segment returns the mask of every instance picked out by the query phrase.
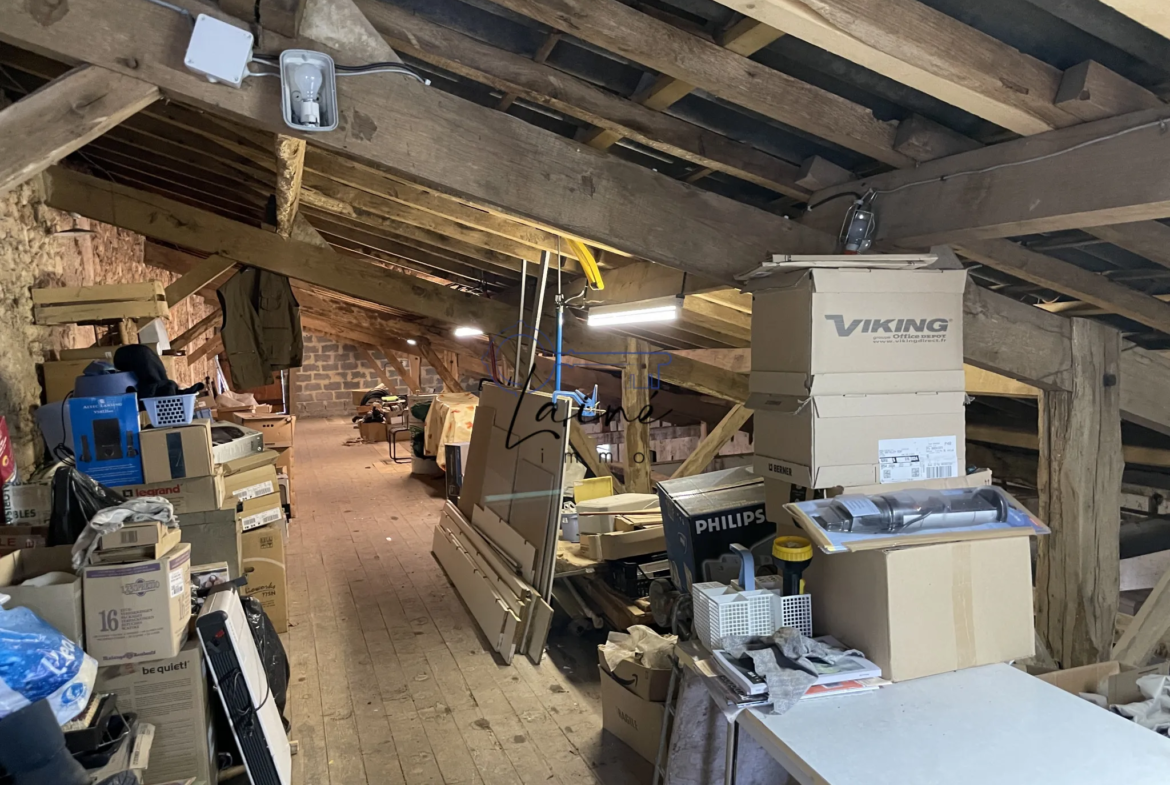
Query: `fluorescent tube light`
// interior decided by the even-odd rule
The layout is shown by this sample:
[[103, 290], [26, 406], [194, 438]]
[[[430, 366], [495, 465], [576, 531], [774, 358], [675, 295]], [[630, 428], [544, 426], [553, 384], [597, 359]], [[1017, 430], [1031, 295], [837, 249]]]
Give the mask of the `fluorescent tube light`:
[[614, 326], [655, 322], [673, 321], [678, 319], [682, 303], [682, 298], [675, 296], [666, 297], [629, 303], [593, 307], [589, 309], [587, 324], [592, 327]]
[[413, 345], [411, 346], [417, 345], [417, 341], [414, 339], [407, 339], [406, 342], [409, 345]]
[[482, 330], [478, 328], [469, 326], [456, 327], [453, 334], [457, 337], [470, 337], [479, 336], [484, 334]]

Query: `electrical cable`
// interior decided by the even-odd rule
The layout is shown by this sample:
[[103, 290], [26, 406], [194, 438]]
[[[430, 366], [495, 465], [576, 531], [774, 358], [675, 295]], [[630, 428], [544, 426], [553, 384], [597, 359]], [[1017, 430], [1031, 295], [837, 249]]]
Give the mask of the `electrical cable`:
[[810, 212], [823, 205], [842, 197], [851, 196], [860, 199], [864, 199], [866, 195], [856, 191], [843, 191], [829, 196], [816, 203], [815, 205], [811, 204], [806, 207], [806, 211]]
[[[423, 77], [413, 69], [401, 63], [385, 62], [376, 62], [354, 66], [350, 66], [335, 63], [334, 67], [337, 77], [379, 73], [393, 73], [412, 77], [424, 85], [431, 85], [430, 80]], [[260, 53], [262, 54], [253, 54], [252, 61], [274, 66], [279, 66], [279, 57], [273, 55]]]
[[187, 17], [194, 27], [196, 20], [192, 14], [186, 9], [163, 0], [147, 0], [145, 1], [173, 11]]

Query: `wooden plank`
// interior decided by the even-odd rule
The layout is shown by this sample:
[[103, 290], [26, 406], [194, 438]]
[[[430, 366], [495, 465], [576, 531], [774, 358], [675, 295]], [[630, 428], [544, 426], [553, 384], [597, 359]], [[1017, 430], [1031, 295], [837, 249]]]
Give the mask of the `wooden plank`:
[[[536, 556], [536, 549], [515, 530], [490, 510], [476, 505], [473, 510], [472, 523], [486, 539], [503, 551], [519, 565], [522, 577], [530, 586], [534, 579], [534, 568]], [[453, 517], [455, 513], [447, 513]]]
[[600, 459], [596, 443], [590, 434], [583, 430], [579, 421], [575, 418], [570, 424], [570, 445], [593, 475], [597, 477], [607, 476], [612, 478], [615, 494], [625, 492], [624, 484], [613, 475], [609, 465]]
[[819, 156], [810, 156], [802, 164], [797, 184], [813, 193], [854, 179], [853, 173]]
[[[966, 435], [968, 440], [1004, 445], [1022, 449], [1039, 450], [1040, 440], [1034, 431], [972, 423], [967, 425]], [[1170, 450], [1134, 445], [1123, 445], [1123, 455], [1125, 463], [1165, 468], [1170, 468]]]
[[225, 351], [225, 347], [221, 334], [217, 333], [209, 338], [193, 351], [186, 355], [188, 366], [192, 365], [209, 356], [219, 355]]
[[160, 91], [155, 86], [105, 69], [81, 65], [0, 111], [0, 195], [74, 152], [157, 100]]
[[45, 325], [85, 324], [104, 322], [121, 322], [126, 319], [143, 319], [150, 320], [167, 315], [168, 311], [164, 302], [156, 301], [128, 301], [69, 305], [38, 305], [33, 308], [34, 324]]
[[539, 665], [543, 659], [545, 647], [554, 613], [553, 609], [540, 595], [533, 596], [532, 617], [522, 647], [523, 652], [534, 665]]
[[432, 550], [490, 644], [501, 656], [506, 664], [511, 662], [514, 651], [514, 632], [518, 619], [496, 593], [469, 555], [461, 549], [452, 536], [442, 526], [435, 526]]
[[978, 149], [982, 146], [978, 142], [919, 115], [915, 114], [900, 123], [895, 141], [895, 149], [918, 162], [929, 161]]
[[1036, 398], [1039, 393], [1039, 389], [1031, 385], [970, 365], [964, 365], [966, 388], [968, 395], [1003, 397]]
[[[535, 0], [500, 0], [499, 5], [559, 29], [571, 29], [575, 36], [751, 110], [896, 167], [909, 165], [910, 161], [892, 149], [897, 126], [876, 119], [871, 110], [758, 63], [614, 0], [558, 0], [557, 4]], [[788, 28], [761, 20], [788, 33]]]
[[675, 471], [671, 476], [672, 479], [686, 477], [702, 472], [711, 462], [722, 448], [742, 427], [751, 418], [753, 411], [737, 403], [728, 413], [707, 435]]
[[986, 240], [961, 243], [956, 248], [961, 254], [988, 266], [1028, 281], [1096, 305], [1170, 335], [1170, 305], [1137, 290], [1111, 281], [1104, 277], [1074, 265], [1025, 248], [1008, 240]]
[[1159, 0], [1101, 0], [1108, 6], [1131, 18], [1165, 38], [1170, 38], [1170, 10]]
[[969, 283], [964, 294], [964, 356], [967, 363], [1039, 387], [1051, 389], [1068, 389], [1067, 373], [1071, 363], [1071, 321]]
[[428, 341], [422, 339], [418, 344], [418, 348], [421, 354], [438, 374], [443, 383], [446, 392], [464, 392], [463, 387]]
[[208, 329], [212, 329], [222, 318], [221, 312], [216, 308], [213, 312], [204, 317], [177, 337], [171, 341], [171, 347], [173, 351], [178, 351], [182, 350]]
[[1072, 320], [1073, 390], [1040, 394], [1040, 455], [1038, 483], [1040, 516], [1052, 530], [1052, 535], [1040, 539], [1037, 572], [1037, 629], [1055, 660], [1067, 669], [1108, 659], [1113, 643], [1114, 619], [1118, 609], [1120, 506], [1120, 489], [1124, 465], [1120, 424], [1120, 390], [1116, 382], [1120, 372], [1121, 336], [1100, 323], [1077, 319]]
[[222, 277], [229, 271], [235, 269], [235, 261], [217, 255], [213, 255], [200, 261], [191, 269], [166, 287], [164, 291], [167, 306], [172, 308], [183, 302], [189, 297]]
[[1155, 221], [1143, 221], [1133, 223], [1091, 227], [1084, 229], [1090, 234], [1170, 269], [1170, 227]]
[[275, 150], [277, 163], [276, 206], [277, 232], [287, 239], [290, 235], [301, 197], [301, 187], [304, 171], [306, 144], [305, 140], [277, 133], [275, 140]]
[[104, 303], [117, 303], [133, 301], [155, 302], [159, 300], [165, 300], [163, 285], [155, 280], [135, 283], [66, 287], [32, 288], [31, 294], [34, 305], [58, 305]]
[[625, 413], [625, 442], [622, 448], [623, 462], [625, 467], [624, 480], [627, 491], [633, 493], [653, 493], [651, 473], [652, 458], [651, 453], [649, 419], [651, 415], [650, 400], [649, 345], [640, 339], [628, 338], [625, 365], [622, 376], [622, 408]]
[[1054, 104], [1083, 121], [1092, 121], [1140, 110], [1162, 107], [1162, 102], [1154, 93], [1139, 86], [1093, 60], [1087, 60], [1065, 71]]
[[421, 390], [415, 377], [406, 368], [398, 357], [391, 351], [385, 348], [379, 347], [389, 364], [395, 369], [403, 383], [408, 389], [411, 394], [419, 394]]
[[593, 124], [604, 131], [605, 138], [628, 138], [701, 166], [708, 167], [796, 198], [806, 197], [808, 192], [794, 184], [798, 167], [751, 147], [604, 91], [567, 73], [487, 45], [390, 4], [361, 0], [360, 4], [375, 26], [403, 53], [519, 97]]
[[720, 3], [866, 68], [1020, 134], [1032, 134], [1074, 124], [1078, 120], [1052, 104], [1061, 79], [1061, 71], [916, 0], [719, 0]]
[[1145, 665], [1170, 630], [1170, 570], [1166, 570], [1131, 622], [1126, 628], [1112, 649], [1111, 658], [1130, 666], [1141, 667]]
[[[318, 134], [314, 143], [474, 203], [606, 248], [661, 262], [732, 284], [735, 274], [758, 264], [769, 253], [830, 253], [835, 239], [778, 216], [693, 187], [618, 158], [584, 151], [579, 144], [514, 118], [405, 79], [383, 79], [375, 91], [353, 80], [338, 80], [339, 109], [348, 117], [362, 116], [362, 133]], [[48, 29], [24, 6], [5, 5], [0, 11], [0, 40], [59, 60], [92, 62], [160, 86], [173, 100], [273, 132], [285, 132], [284, 123], [272, 108], [280, 102], [278, 80], [259, 80], [244, 90], [228, 90], [182, 68], [172, 67], [174, 52], [183, 50], [190, 35], [190, 22], [172, 11], [136, 0], [94, 0], [73, 8]], [[777, 73], [744, 60], [746, 70]], [[125, 51], [135, 51], [134, 69], [126, 64]], [[283, 48], [281, 37], [273, 36], [272, 47]], [[889, 127], [871, 119], [862, 126]], [[225, 17], [209, 7], [208, 15]]]
[[381, 383], [385, 386], [387, 390], [392, 392], [397, 388], [393, 379], [387, 375], [382, 365], [375, 357], [367, 346], [360, 346], [359, 350], [369, 366], [374, 370]]

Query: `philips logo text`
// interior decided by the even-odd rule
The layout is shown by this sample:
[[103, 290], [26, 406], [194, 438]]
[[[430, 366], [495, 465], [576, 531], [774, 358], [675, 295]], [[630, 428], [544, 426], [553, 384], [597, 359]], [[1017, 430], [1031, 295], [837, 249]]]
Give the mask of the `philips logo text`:
[[765, 509], [761, 509], [741, 511], [734, 514], [727, 514], [704, 519], [695, 519], [695, 531], [697, 535], [706, 532], [712, 532], [723, 531], [766, 522]]

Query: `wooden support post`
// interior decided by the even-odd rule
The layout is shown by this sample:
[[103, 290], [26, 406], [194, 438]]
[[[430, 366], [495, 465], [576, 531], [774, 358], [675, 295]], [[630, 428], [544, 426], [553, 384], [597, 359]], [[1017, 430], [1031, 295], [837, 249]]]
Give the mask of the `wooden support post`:
[[446, 392], [465, 392], [458, 379], [451, 372], [440, 356], [428, 341], [419, 340], [418, 347], [423, 356], [438, 374], [443, 382]]
[[157, 86], [99, 67], [81, 65], [4, 109], [0, 114], [0, 139], [4, 139], [4, 151], [0, 158], [0, 194], [27, 180], [85, 145], [155, 101], [160, 96]]
[[1150, 657], [1170, 630], [1170, 570], [1166, 570], [1131, 622], [1126, 628], [1112, 650], [1111, 658], [1130, 666], [1141, 667], [1145, 665]]
[[381, 383], [385, 386], [388, 391], [392, 392], [396, 389], [396, 385], [386, 372], [382, 365], [376, 358], [368, 347], [363, 346], [359, 349], [367, 362], [375, 372]]
[[418, 395], [421, 391], [416, 379], [412, 377], [399, 358], [389, 350], [381, 348], [383, 354], [407, 387], [410, 393]]
[[171, 340], [171, 350], [178, 351], [183, 349], [187, 346], [197, 337], [207, 330], [213, 328], [222, 317], [218, 308], [211, 313], [201, 319], [194, 325], [185, 331], [175, 339]]
[[649, 371], [649, 344], [639, 339], [628, 338], [624, 372], [622, 376], [622, 405], [626, 418], [625, 431], [626, 437], [622, 452], [625, 471], [625, 484], [628, 491], [635, 493], [652, 493], [650, 432], [649, 419], [650, 408]]
[[415, 354], [408, 357], [410, 365], [408, 369], [410, 375], [409, 382], [409, 386], [413, 389], [422, 392], [421, 379], [421, 369], [422, 359], [421, 354]]
[[1040, 538], [1037, 577], [1037, 629], [1055, 660], [1066, 669], [1109, 659], [1119, 598], [1119, 570], [1120, 495], [1123, 466], [1120, 420], [1120, 395], [1119, 376], [1121, 348], [1119, 333], [1100, 323], [1074, 318], [1071, 333], [1071, 391], [1042, 391], [1040, 395], [1040, 458], [1038, 476], [1040, 516], [1052, 529], [1052, 535]]
[[742, 427], [752, 417], [752, 411], [737, 403], [720, 422], [702, 440], [695, 449], [672, 474], [672, 479], [686, 477], [699, 473], [713, 460], [720, 450]]
[[288, 239], [291, 235], [300, 200], [306, 147], [306, 143], [303, 139], [277, 134], [275, 145], [277, 161], [276, 206], [277, 232]]
[[608, 476], [612, 478], [614, 493], [618, 494], [626, 492], [624, 484], [613, 475], [609, 465], [600, 459], [596, 443], [590, 434], [583, 430], [579, 421], [575, 417], [570, 426], [570, 444], [586, 466], [596, 477]]

